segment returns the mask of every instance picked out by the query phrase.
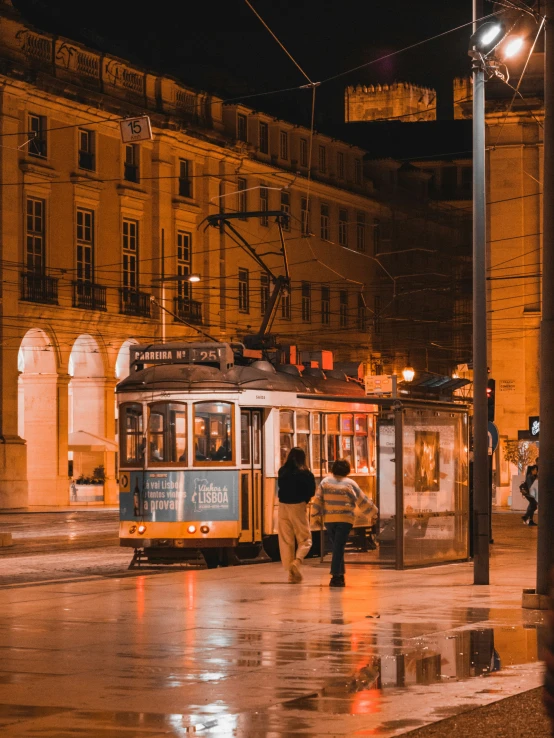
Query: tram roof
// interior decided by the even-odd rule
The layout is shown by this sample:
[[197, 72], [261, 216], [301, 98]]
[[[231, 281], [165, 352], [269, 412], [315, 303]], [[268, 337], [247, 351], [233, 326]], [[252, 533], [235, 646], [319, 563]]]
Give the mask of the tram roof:
[[118, 393], [162, 390], [178, 392], [230, 392], [250, 389], [270, 391], [291, 392], [295, 394], [337, 396], [362, 398], [366, 396], [364, 389], [354, 381], [348, 381], [345, 375], [337, 371], [324, 371], [316, 369], [307, 369], [301, 374], [293, 365], [283, 365], [277, 369], [267, 361], [257, 361], [247, 366], [234, 366], [224, 372], [214, 366], [195, 364], [161, 364], [133, 372], [119, 383], [116, 389]]

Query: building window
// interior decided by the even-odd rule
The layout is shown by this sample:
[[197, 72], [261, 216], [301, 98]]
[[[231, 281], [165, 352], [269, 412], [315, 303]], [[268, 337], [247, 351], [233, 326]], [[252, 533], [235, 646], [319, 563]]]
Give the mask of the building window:
[[355, 161], [355, 182], [358, 186], [362, 184], [362, 164], [361, 160], [357, 159]]
[[264, 122], [259, 122], [259, 147], [260, 153], [267, 154], [269, 153], [269, 135], [268, 124]]
[[279, 136], [280, 158], [284, 160], [288, 160], [288, 133], [284, 131], [280, 131]]
[[29, 133], [30, 140], [28, 144], [28, 153], [31, 155], [46, 158], [47, 156], [47, 140], [46, 135], [47, 121], [45, 116], [40, 116], [31, 114], [28, 118]]
[[94, 212], [89, 210], [81, 209], [77, 209], [76, 216], [77, 265], [77, 280], [91, 283], [95, 280], [93, 278], [94, 260]]
[[261, 314], [264, 315], [268, 305], [269, 301], [269, 296], [270, 284], [269, 275], [263, 273], [260, 277], [260, 306]]
[[327, 204], [321, 204], [320, 219], [320, 233], [321, 239], [326, 240], [330, 240], [330, 230], [329, 207]]
[[337, 174], [338, 178], [344, 179], [345, 173], [345, 161], [343, 152], [337, 152]]
[[339, 292], [339, 323], [341, 328], [344, 328], [348, 326], [348, 292], [345, 290]]
[[304, 237], [310, 235], [310, 209], [308, 201], [306, 198], [301, 198], [301, 232]]
[[249, 270], [244, 268], [239, 268], [238, 276], [239, 284], [239, 312], [244, 313], [249, 313]]
[[[192, 269], [192, 250], [191, 245], [192, 241], [190, 232], [178, 230], [177, 233], [177, 276], [182, 277], [186, 277], [190, 276]], [[191, 299], [192, 285], [187, 279], [179, 279], [177, 283], [178, 297], [184, 299]]]
[[348, 211], [345, 209], [339, 209], [338, 233], [339, 243], [342, 246], [348, 246]]
[[126, 144], [125, 149], [124, 178], [126, 181], [138, 183], [139, 181], [139, 146], [136, 144]]
[[179, 196], [187, 198], [191, 198], [193, 193], [192, 182], [192, 161], [185, 159], [179, 159], [179, 177], [178, 181], [179, 189]]
[[356, 246], [357, 250], [361, 252], [365, 252], [366, 248], [366, 225], [365, 214], [361, 212], [358, 212], [356, 222]]
[[247, 119], [246, 115], [242, 114], [237, 114], [237, 139], [240, 141], [247, 142]]
[[[264, 186], [260, 186], [260, 210], [263, 212], [267, 212], [269, 209], [269, 199], [268, 188]], [[269, 222], [267, 214], [260, 217], [260, 224], [263, 226], [268, 226]]]
[[79, 145], [78, 154], [78, 164], [79, 168], [91, 171], [95, 171], [95, 145], [94, 132], [89, 130], [79, 129], [78, 134], [78, 141]]
[[319, 154], [318, 159], [319, 169], [320, 173], [325, 173], [327, 169], [326, 154], [326, 148], [323, 146], [319, 146]]
[[138, 221], [125, 219], [123, 221], [123, 238], [122, 242], [123, 252], [123, 287], [135, 290], [138, 288], [139, 276], [139, 263], [138, 259], [139, 243], [139, 225]]
[[26, 265], [27, 271], [37, 274], [43, 274], [45, 269], [45, 201], [40, 199], [32, 198], [27, 198], [26, 207]]
[[380, 220], [374, 217], [373, 224], [373, 246], [374, 254], [376, 255], [380, 252], [381, 232], [381, 227]]
[[302, 303], [301, 307], [302, 313], [302, 322], [311, 322], [311, 284], [307, 282], [302, 282], [301, 290], [302, 298]]
[[365, 300], [362, 293], [358, 293], [358, 329], [362, 331], [366, 330], [366, 315], [367, 311], [366, 309]]
[[[238, 178], [238, 198], [237, 209], [239, 213], [243, 213], [247, 211], [247, 180], [243, 178]], [[246, 220], [246, 218], [241, 216], [240, 220]]]
[[300, 165], [303, 167], [308, 167], [308, 143], [307, 139], [301, 138], [300, 141]]
[[283, 230], [290, 231], [290, 216], [291, 212], [290, 199], [290, 192], [281, 191], [281, 211], [289, 216], [288, 218], [282, 220], [282, 226]]
[[330, 288], [327, 286], [321, 286], [321, 323], [324, 325], [330, 325]]
[[284, 289], [281, 293], [281, 315], [282, 319], [287, 320], [291, 320], [291, 299], [290, 286], [288, 290]]
[[374, 317], [373, 321], [375, 334], [381, 334], [381, 298], [378, 294], [374, 298]]

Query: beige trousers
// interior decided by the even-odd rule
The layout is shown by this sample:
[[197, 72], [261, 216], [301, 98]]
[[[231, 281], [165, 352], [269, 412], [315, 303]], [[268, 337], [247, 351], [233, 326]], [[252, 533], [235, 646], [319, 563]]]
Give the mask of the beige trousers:
[[[278, 536], [282, 564], [287, 571], [295, 559], [299, 561], [305, 558], [311, 548], [312, 542], [307, 513], [307, 503], [302, 502], [295, 504], [279, 503]], [[298, 546], [295, 554], [295, 542]]]

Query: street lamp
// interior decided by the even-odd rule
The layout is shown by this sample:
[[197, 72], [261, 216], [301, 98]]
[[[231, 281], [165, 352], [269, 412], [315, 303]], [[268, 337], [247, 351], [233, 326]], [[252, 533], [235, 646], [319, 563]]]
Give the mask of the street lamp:
[[402, 370], [402, 374], [404, 381], [408, 382], [412, 382], [414, 378], [415, 374], [415, 371], [413, 367], [409, 366], [407, 366]]
[[196, 273], [186, 275], [184, 274], [181, 275], [165, 276], [153, 279], [151, 283], [161, 285], [162, 290], [161, 299], [161, 321], [162, 343], [165, 343], [166, 333], [166, 306], [165, 308], [166, 296], [165, 285], [169, 282], [176, 282], [180, 283], [184, 282], [193, 283], [197, 283], [201, 281], [201, 275]]
[[470, 39], [469, 55], [472, 59], [473, 85], [473, 312], [473, 425], [474, 577], [474, 584], [489, 584], [489, 553], [490, 531], [488, 433], [487, 384], [488, 377], [487, 348], [486, 261], [486, 195], [485, 162], [485, 78], [497, 76], [506, 81], [507, 72], [499, 70], [502, 65], [501, 59], [506, 58], [508, 51], [512, 57], [523, 45], [507, 36], [504, 24], [499, 21], [492, 21], [477, 27], [478, 18], [483, 16], [483, 0], [473, 0], [473, 33]]

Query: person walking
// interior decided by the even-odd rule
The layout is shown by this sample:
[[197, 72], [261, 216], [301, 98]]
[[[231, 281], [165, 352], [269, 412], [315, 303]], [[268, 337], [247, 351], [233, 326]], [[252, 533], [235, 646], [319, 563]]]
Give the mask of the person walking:
[[293, 447], [290, 451], [284, 465], [278, 471], [278, 497], [279, 501], [278, 530], [279, 547], [283, 566], [288, 572], [288, 583], [298, 583], [302, 581], [303, 577], [300, 569], [302, 561], [311, 549], [312, 542], [308, 519], [307, 504], [313, 496], [316, 488], [315, 477], [306, 465], [306, 456], [304, 450], [298, 447]]
[[537, 508], [537, 501], [531, 489], [538, 476], [538, 469], [537, 465], [532, 465], [527, 468], [525, 481], [520, 486], [520, 490], [522, 494], [528, 502], [528, 506], [524, 516], [522, 516], [523, 523], [532, 526], [538, 525], [533, 520], [535, 512]]
[[312, 510], [313, 517], [322, 516], [329, 535], [332, 548], [331, 574], [330, 587], [345, 587], [345, 573], [344, 552], [347, 539], [355, 521], [355, 507], [359, 508], [360, 512], [366, 514], [371, 513], [372, 518], [376, 517], [378, 511], [374, 503], [363, 492], [354, 480], [348, 478], [351, 468], [349, 463], [346, 459], [335, 460], [331, 468], [331, 474], [322, 479], [317, 491]]

